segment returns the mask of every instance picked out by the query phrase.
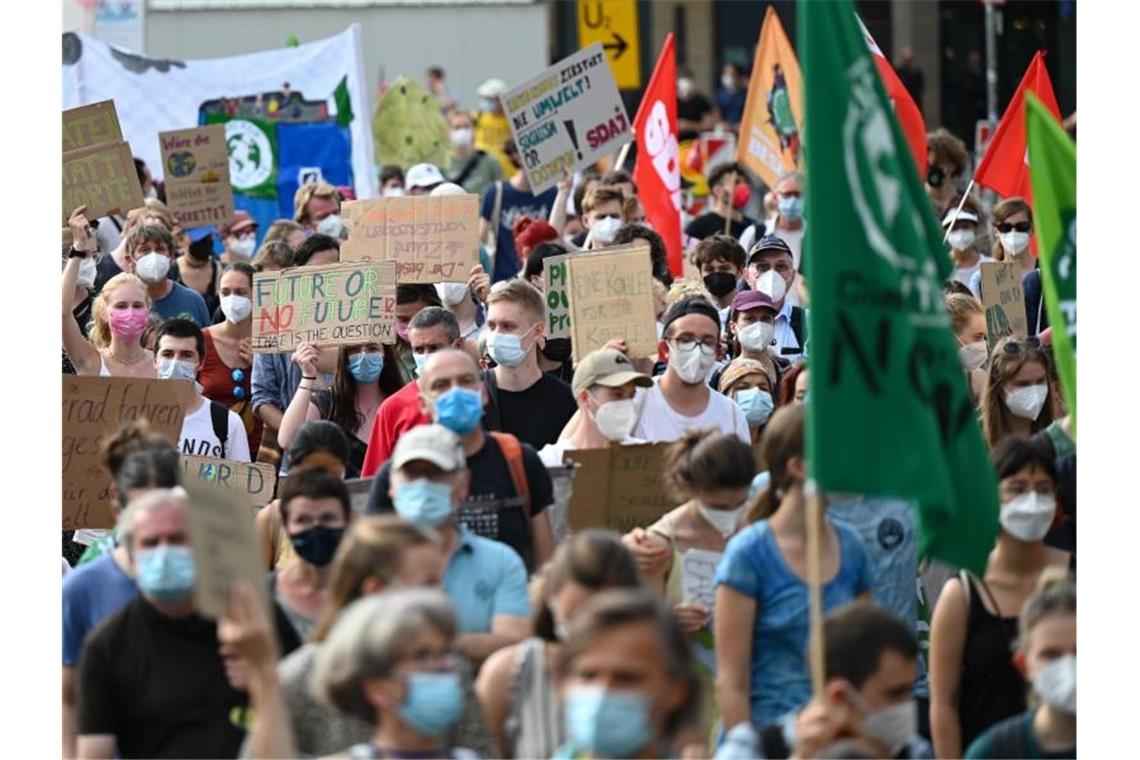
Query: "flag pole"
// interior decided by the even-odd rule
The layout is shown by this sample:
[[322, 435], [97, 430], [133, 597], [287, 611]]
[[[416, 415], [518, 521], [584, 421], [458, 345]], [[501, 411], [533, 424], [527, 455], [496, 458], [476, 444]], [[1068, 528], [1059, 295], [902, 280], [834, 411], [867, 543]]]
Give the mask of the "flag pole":
[[613, 172], [621, 171], [632, 147], [634, 141], [631, 141], [624, 144], [619, 151], [613, 167]]
[[949, 235], [961, 212], [965, 202], [974, 186], [974, 181], [972, 178], [961, 198], [961, 200], [957, 207], [949, 225], [948, 225], [943, 241], [944, 246], [948, 240]]
[[814, 698], [821, 701], [824, 697], [825, 679], [825, 650], [823, 638], [821, 587], [821, 539], [823, 506], [822, 497], [814, 480], [810, 479], [804, 485], [807, 534], [807, 563], [809, 598], [809, 667]]
[[725, 219], [724, 232], [725, 235], [729, 235], [730, 233], [733, 210], [732, 200], [737, 177], [737, 173], [733, 171], [729, 173], [730, 186], [734, 189], [727, 191], [728, 199], [728, 207]]

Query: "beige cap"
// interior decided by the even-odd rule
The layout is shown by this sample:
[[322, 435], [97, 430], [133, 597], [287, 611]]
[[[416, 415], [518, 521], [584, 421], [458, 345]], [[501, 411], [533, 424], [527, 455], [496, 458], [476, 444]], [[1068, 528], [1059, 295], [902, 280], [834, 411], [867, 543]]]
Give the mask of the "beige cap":
[[574, 373], [572, 387], [575, 396], [582, 390], [594, 385], [602, 385], [608, 387], [619, 387], [632, 381], [641, 387], [649, 387], [653, 385], [651, 377], [635, 370], [630, 360], [624, 353], [612, 348], [602, 348], [590, 353], [580, 361]]
[[448, 428], [438, 424], [419, 425], [404, 433], [399, 439], [393, 453], [393, 467], [397, 469], [414, 460], [424, 460], [436, 465], [446, 472], [452, 472], [466, 468], [466, 458], [463, 452], [459, 436]]

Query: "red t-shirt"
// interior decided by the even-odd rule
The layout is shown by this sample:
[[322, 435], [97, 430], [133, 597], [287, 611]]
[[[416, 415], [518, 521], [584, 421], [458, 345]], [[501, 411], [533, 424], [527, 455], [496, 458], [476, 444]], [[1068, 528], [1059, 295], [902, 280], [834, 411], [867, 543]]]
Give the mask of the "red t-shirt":
[[[233, 368], [225, 364], [218, 353], [214, 340], [208, 330], [204, 330], [206, 352], [203, 363], [198, 375], [198, 381], [203, 387], [203, 395], [207, 398], [222, 404], [232, 410], [241, 418], [246, 430], [251, 458], [256, 460], [263, 431], [263, 422], [253, 414], [252, 405], [250, 405], [252, 368]], [[236, 369], [242, 373], [242, 380], [236, 383], [233, 376]], [[241, 398], [236, 397], [234, 391], [237, 386], [243, 390]]]
[[397, 440], [405, 432], [419, 425], [431, 423], [431, 418], [422, 412], [418, 383], [412, 380], [396, 393], [384, 400], [377, 411], [361, 472], [363, 478], [373, 477], [384, 463], [390, 458]]

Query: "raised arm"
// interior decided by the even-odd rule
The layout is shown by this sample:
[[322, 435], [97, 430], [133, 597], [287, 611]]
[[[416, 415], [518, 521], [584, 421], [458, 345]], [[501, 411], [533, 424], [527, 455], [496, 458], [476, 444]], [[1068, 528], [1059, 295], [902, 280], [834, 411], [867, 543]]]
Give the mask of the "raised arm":
[[313, 384], [317, 375], [317, 363], [320, 353], [318, 348], [308, 343], [301, 343], [294, 353], [292, 361], [301, 368], [303, 378], [299, 386], [282, 418], [280, 427], [276, 438], [283, 449], [287, 449], [296, 433], [306, 421], [319, 417], [319, 411], [312, 401]]
[[[83, 335], [74, 317], [73, 312], [79, 267], [83, 259], [69, 257], [63, 271], [61, 319], [63, 347], [79, 375], [94, 375], [99, 373], [100, 361], [101, 357], [97, 349]], [[68, 221], [73, 239], [73, 247], [89, 256], [94, 255], [97, 245], [94, 235], [90, 232], [89, 223], [83, 215], [85, 205], [74, 210]]]

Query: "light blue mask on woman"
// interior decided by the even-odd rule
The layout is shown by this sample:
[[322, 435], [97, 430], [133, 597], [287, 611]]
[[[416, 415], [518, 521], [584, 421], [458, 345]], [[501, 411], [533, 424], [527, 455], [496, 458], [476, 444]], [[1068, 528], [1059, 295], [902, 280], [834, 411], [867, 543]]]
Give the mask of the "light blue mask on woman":
[[196, 579], [196, 569], [191, 547], [179, 545], [161, 545], [155, 548], [138, 552], [136, 556], [137, 576], [137, 585], [145, 594], [161, 602], [174, 601], [185, 598], [192, 593]]
[[383, 369], [383, 353], [378, 351], [363, 351], [349, 357], [347, 365], [349, 372], [358, 383], [372, 383], [378, 379]]
[[606, 689], [590, 686], [578, 686], [570, 689], [566, 695], [564, 705], [567, 736], [574, 748], [600, 757], [617, 758], [629, 757], [648, 743], [651, 737], [649, 717], [649, 698], [634, 692]]
[[401, 485], [396, 489], [394, 503], [397, 514], [411, 522], [433, 528], [437, 527], [452, 514], [452, 486], [445, 483], [437, 483], [421, 478]]
[[408, 678], [408, 691], [404, 702], [399, 709], [399, 713], [405, 721], [419, 732], [435, 737], [442, 736], [453, 727], [460, 717], [464, 706], [463, 694], [458, 675], [453, 672], [434, 672], [422, 671], [413, 673]]
[[770, 393], [758, 388], [736, 391], [735, 400], [743, 412], [750, 427], [758, 427], [766, 423], [773, 412], [774, 403]]

